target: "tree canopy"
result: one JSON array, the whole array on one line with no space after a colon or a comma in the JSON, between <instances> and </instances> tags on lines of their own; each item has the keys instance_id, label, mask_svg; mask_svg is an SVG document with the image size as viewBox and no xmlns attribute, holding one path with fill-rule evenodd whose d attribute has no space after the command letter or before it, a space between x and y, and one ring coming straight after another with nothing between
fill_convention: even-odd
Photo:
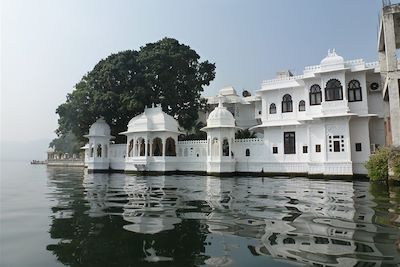
<instances>
[{"instance_id":1,"label":"tree canopy","mask_svg":"<svg viewBox=\"0 0 400 267\"><path fill-rule=\"evenodd\" d=\"M71 155L75 154L79 154L80 150L80 145L74 134L70 132L67 133L59 137L52 140L49 145L50 147L54 147L55 151L60 152L67 153Z\"/></svg>"},{"instance_id":2,"label":"tree canopy","mask_svg":"<svg viewBox=\"0 0 400 267\"><path fill-rule=\"evenodd\" d=\"M246 129L242 130L243 129L239 130L235 133L235 138L238 139L246 139L255 138L257 137L255 133L255 132L248 130L250 129Z\"/></svg>"},{"instance_id":3,"label":"tree canopy","mask_svg":"<svg viewBox=\"0 0 400 267\"><path fill-rule=\"evenodd\" d=\"M67 95L67 100L57 108L56 112L59 116L59 126L56 132L59 136L72 132L81 142L85 141L83 135L87 133L90 125L95 122L102 115L110 125L112 134L117 138L115 142L120 143L125 141L125 137L117 134L125 130L128 123L131 118L143 112L144 108L154 103L161 103L164 111L176 118L183 129L190 131L196 124L198 117L198 112L205 104L205 100L200 97L204 87L209 84L215 77L215 64L205 61L201 62L200 57L194 50L172 38L165 38L154 43L145 44L139 51L129 50L113 54L97 63L93 70L88 73L77 83L73 92Z\"/></svg>"}]
</instances>

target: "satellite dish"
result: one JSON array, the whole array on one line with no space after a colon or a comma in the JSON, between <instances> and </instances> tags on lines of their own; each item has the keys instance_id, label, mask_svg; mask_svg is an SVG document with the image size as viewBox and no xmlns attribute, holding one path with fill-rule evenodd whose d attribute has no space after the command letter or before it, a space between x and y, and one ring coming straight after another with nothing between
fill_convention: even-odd
<instances>
[{"instance_id":1,"label":"satellite dish","mask_svg":"<svg viewBox=\"0 0 400 267\"><path fill-rule=\"evenodd\" d=\"M243 90L242 95L243 97L247 97L252 95L251 94L249 91L245 90Z\"/></svg>"}]
</instances>

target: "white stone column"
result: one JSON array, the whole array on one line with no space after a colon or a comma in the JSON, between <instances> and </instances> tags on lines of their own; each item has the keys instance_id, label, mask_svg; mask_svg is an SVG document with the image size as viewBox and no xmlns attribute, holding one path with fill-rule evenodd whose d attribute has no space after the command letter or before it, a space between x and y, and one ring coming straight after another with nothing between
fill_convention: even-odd
<instances>
[{"instance_id":1,"label":"white stone column","mask_svg":"<svg viewBox=\"0 0 400 267\"><path fill-rule=\"evenodd\" d=\"M126 153L126 157L129 157L129 147L131 138L127 138Z\"/></svg>"},{"instance_id":2,"label":"white stone column","mask_svg":"<svg viewBox=\"0 0 400 267\"><path fill-rule=\"evenodd\" d=\"M398 79L400 78L398 73L397 64L396 48L395 29L393 14L389 13L383 15L383 24L385 41L385 45L387 69L387 80L389 101L390 119L392 142L393 145L398 146L400 145L400 102L399 87L399 83Z\"/></svg>"},{"instance_id":3,"label":"white stone column","mask_svg":"<svg viewBox=\"0 0 400 267\"><path fill-rule=\"evenodd\" d=\"M150 156L153 156L153 141L151 140L149 140L150 144Z\"/></svg>"},{"instance_id":4,"label":"white stone column","mask_svg":"<svg viewBox=\"0 0 400 267\"><path fill-rule=\"evenodd\" d=\"M144 139L144 143L145 149L144 156L147 157L148 149L148 139L146 139L148 138Z\"/></svg>"},{"instance_id":5,"label":"white stone column","mask_svg":"<svg viewBox=\"0 0 400 267\"><path fill-rule=\"evenodd\" d=\"M166 147L166 139L164 138L160 139L162 140L162 146L161 144L162 150L162 157L165 157Z\"/></svg>"}]
</instances>

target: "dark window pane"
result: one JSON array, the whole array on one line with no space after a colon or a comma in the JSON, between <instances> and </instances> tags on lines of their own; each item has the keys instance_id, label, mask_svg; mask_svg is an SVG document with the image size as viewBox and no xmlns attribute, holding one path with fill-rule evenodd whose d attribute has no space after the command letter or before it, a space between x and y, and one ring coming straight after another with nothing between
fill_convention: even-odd
<instances>
[{"instance_id":1,"label":"dark window pane","mask_svg":"<svg viewBox=\"0 0 400 267\"><path fill-rule=\"evenodd\" d=\"M361 143L356 143L355 146L356 151L362 151L362 147Z\"/></svg>"},{"instance_id":2,"label":"dark window pane","mask_svg":"<svg viewBox=\"0 0 400 267\"><path fill-rule=\"evenodd\" d=\"M340 152L340 142L338 141L334 141L334 152Z\"/></svg>"},{"instance_id":3,"label":"dark window pane","mask_svg":"<svg viewBox=\"0 0 400 267\"><path fill-rule=\"evenodd\" d=\"M334 244L346 246L351 246L351 243L347 241L335 239L331 239L333 245Z\"/></svg>"},{"instance_id":4,"label":"dark window pane","mask_svg":"<svg viewBox=\"0 0 400 267\"><path fill-rule=\"evenodd\" d=\"M311 86L309 96L310 94L310 105L320 105L322 101L322 94L320 86L316 84L315 84Z\"/></svg>"},{"instance_id":5,"label":"dark window pane","mask_svg":"<svg viewBox=\"0 0 400 267\"><path fill-rule=\"evenodd\" d=\"M284 113L288 112L292 112L293 111L293 107L292 98L289 94L287 94L283 96L282 101L282 112Z\"/></svg>"},{"instance_id":6,"label":"dark window pane","mask_svg":"<svg viewBox=\"0 0 400 267\"><path fill-rule=\"evenodd\" d=\"M335 79L332 79L328 81L325 88L325 95L326 101L342 100L343 99L342 90L342 86L339 80Z\"/></svg>"},{"instance_id":7,"label":"dark window pane","mask_svg":"<svg viewBox=\"0 0 400 267\"><path fill-rule=\"evenodd\" d=\"M284 132L284 154L295 154L295 132Z\"/></svg>"},{"instance_id":8,"label":"dark window pane","mask_svg":"<svg viewBox=\"0 0 400 267\"><path fill-rule=\"evenodd\" d=\"M316 152L321 152L321 145L317 144L315 148L316 150Z\"/></svg>"},{"instance_id":9,"label":"dark window pane","mask_svg":"<svg viewBox=\"0 0 400 267\"><path fill-rule=\"evenodd\" d=\"M227 139L224 139L223 141L222 150L223 156L229 156L229 143Z\"/></svg>"},{"instance_id":10,"label":"dark window pane","mask_svg":"<svg viewBox=\"0 0 400 267\"><path fill-rule=\"evenodd\" d=\"M321 237L316 236L315 238L314 236L315 242L315 244L329 244L329 240L327 238Z\"/></svg>"},{"instance_id":11,"label":"dark window pane","mask_svg":"<svg viewBox=\"0 0 400 267\"><path fill-rule=\"evenodd\" d=\"M295 240L293 238L287 237L289 238L285 238L283 241L283 244L295 244Z\"/></svg>"},{"instance_id":12,"label":"dark window pane","mask_svg":"<svg viewBox=\"0 0 400 267\"><path fill-rule=\"evenodd\" d=\"M303 100L302 99L299 103L299 111L305 111L306 109L305 105L305 101Z\"/></svg>"},{"instance_id":13,"label":"dark window pane","mask_svg":"<svg viewBox=\"0 0 400 267\"><path fill-rule=\"evenodd\" d=\"M349 82L348 87L348 98L349 102L362 101L362 94L361 89L360 82L356 80L353 80Z\"/></svg>"},{"instance_id":14,"label":"dark window pane","mask_svg":"<svg viewBox=\"0 0 400 267\"><path fill-rule=\"evenodd\" d=\"M273 147L273 154L277 154L278 152L278 147Z\"/></svg>"},{"instance_id":15,"label":"dark window pane","mask_svg":"<svg viewBox=\"0 0 400 267\"><path fill-rule=\"evenodd\" d=\"M308 146L303 146L303 153L308 153Z\"/></svg>"},{"instance_id":16,"label":"dark window pane","mask_svg":"<svg viewBox=\"0 0 400 267\"><path fill-rule=\"evenodd\" d=\"M272 114L276 114L276 105L273 103L272 103L269 108L269 113Z\"/></svg>"},{"instance_id":17,"label":"dark window pane","mask_svg":"<svg viewBox=\"0 0 400 267\"><path fill-rule=\"evenodd\" d=\"M354 251L359 252L374 252L373 248L367 245L362 243L356 242L355 244L356 246L356 250Z\"/></svg>"}]
</instances>

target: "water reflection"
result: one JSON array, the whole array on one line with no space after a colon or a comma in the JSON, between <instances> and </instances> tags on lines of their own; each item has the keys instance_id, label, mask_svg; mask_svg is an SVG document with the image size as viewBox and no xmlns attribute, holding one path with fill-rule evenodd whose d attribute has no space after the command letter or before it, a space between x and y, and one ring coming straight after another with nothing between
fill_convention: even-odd
<instances>
[{"instance_id":1,"label":"water reflection","mask_svg":"<svg viewBox=\"0 0 400 267\"><path fill-rule=\"evenodd\" d=\"M157 262L163 266L242 266L244 260L251 265L270 263L275 266L277 260L288 265L295 264L321 266L368 266L397 265L400 261L397 245L400 235L399 228L399 190L377 185L370 186L364 182L320 181L304 179L238 178L222 178L199 176L131 176L123 174L85 174L49 167L49 186L55 189L49 197L55 202L53 206L53 222L49 232L55 243L48 246L63 264L74 266L85 265L108 265L118 264L125 266L153 264Z\"/></svg>"}]
</instances>

